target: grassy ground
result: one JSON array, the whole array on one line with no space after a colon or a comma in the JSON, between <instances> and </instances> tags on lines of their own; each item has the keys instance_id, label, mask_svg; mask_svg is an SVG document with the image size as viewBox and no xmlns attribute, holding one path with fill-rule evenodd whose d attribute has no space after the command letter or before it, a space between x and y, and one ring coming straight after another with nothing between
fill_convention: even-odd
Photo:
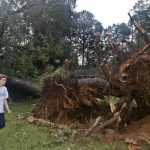
<instances>
[{"instance_id":1,"label":"grassy ground","mask_svg":"<svg viewBox=\"0 0 150 150\"><path fill-rule=\"evenodd\" d=\"M82 150L127 150L127 146L122 143L120 143L104 144L101 145L97 142L92 141L86 144L78 144L74 142L72 137L73 133L72 129L67 128L62 130L54 129L56 130L49 129L45 127L42 127L30 124L27 121L23 120L17 120L17 115L19 114L28 115L33 108L34 106L35 101L31 101L21 102L15 103L10 106L11 108L12 113L6 115L6 119L7 119L5 128L0 130L0 150L77 150L75 149Z\"/></svg>"}]
</instances>

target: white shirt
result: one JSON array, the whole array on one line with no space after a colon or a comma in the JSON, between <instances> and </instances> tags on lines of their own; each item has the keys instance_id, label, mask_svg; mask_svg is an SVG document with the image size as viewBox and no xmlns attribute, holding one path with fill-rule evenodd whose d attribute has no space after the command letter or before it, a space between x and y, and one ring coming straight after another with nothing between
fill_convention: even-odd
<instances>
[{"instance_id":1,"label":"white shirt","mask_svg":"<svg viewBox=\"0 0 150 150\"><path fill-rule=\"evenodd\" d=\"M9 98L8 97L8 92L6 87L5 86L1 86L0 89L0 113L3 113L4 111L4 103L5 99Z\"/></svg>"}]
</instances>

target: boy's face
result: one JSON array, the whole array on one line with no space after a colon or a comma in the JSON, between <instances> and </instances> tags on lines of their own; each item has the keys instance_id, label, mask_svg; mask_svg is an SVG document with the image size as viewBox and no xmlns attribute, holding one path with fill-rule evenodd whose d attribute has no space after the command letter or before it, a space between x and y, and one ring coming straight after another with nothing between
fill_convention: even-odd
<instances>
[{"instance_id":1,"label":"boy's face","mask_svg":"<svg viewBox=\"0 0 150 150\"><path fill-rule=\"evenodd\" d=\"M6 81L6 78L1 78L0 81L0 86L1 86L5 85Z\"/></svg>"}]
</instances>

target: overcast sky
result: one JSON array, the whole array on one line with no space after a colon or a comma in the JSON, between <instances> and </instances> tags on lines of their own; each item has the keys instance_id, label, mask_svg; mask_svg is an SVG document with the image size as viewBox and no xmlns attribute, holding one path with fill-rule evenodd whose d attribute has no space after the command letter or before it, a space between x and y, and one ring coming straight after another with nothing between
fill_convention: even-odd
<instances>
[{"instance_id":1,"label":"overcast sky","mask_svg":"<svg viewBox=\"0 0 150 150\"><path fill-rule=\"evenodd\" d=\"M114 23L120 23L124 22L127 23L129 19L128 15L127 13L132 9L134 5L137 1L138 0L77 0L77 11L87 10L94 14L95 18L102 23L103 26L106 27L113 24Z\"/></svg>"}]
</instances>

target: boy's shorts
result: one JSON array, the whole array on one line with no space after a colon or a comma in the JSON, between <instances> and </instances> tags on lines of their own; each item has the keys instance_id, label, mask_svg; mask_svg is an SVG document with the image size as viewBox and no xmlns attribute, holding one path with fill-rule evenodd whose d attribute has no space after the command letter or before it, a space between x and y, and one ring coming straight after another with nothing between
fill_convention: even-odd
<instances>
[{"instance_id":1,"label":"boy's shorts","mask_svg":"<svg viewBox=\"0 0 150 150\"><path fill-rule=\"evenodd\" d=\"M0 129L5 127L5 117L4 113L0 113Z\"/></svg>"}]
</instances>

